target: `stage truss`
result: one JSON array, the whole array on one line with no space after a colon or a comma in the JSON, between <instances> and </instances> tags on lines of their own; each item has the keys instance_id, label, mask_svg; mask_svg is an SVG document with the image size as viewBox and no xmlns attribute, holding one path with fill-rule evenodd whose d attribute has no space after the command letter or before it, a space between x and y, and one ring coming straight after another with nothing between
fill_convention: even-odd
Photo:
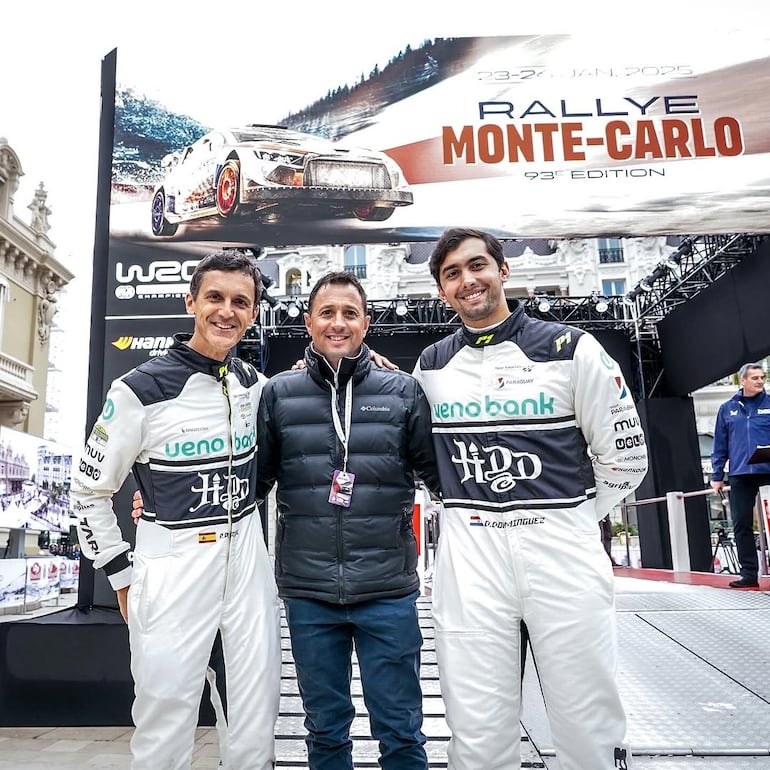
<instances>
[{"instance_id":1,"label":"stage truss","mask_svg":"<svg viewBox=\"0 0 770 770\"><path fill-rule=\"evenodd\" d=\"M517 298L529 316L563 323L587 330L612 329L624 333L631 343L636 381L629 383L639 399L654 395L661 376L661 360L657 323L670 312L717 280L753 252L768 235L736 234L684 236L676 249L625 296L541 296ZM461 324L457 314L439 298L398 297L394 299L373 300L369 301L370 335L396 335L402 333L451 333ZM306 299L286 299L270 307L263 303L260 316L260 331L255 330L244 342L248 346L258 344L260 334L268 341L307 336L302 313L306 310Z\"/></svg>"}]
</instances>

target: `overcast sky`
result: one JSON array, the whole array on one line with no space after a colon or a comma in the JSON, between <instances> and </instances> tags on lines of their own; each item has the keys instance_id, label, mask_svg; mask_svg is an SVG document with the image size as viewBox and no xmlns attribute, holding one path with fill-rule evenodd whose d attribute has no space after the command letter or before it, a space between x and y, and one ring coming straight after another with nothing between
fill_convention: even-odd
<instances>
[{"instance_id":1,"label":"overcast sky","mask_svg":"<svg viewBox=\"0 0 770 770\"><path fill-rule=\"evenodd\" d=\"M124 4L78 0L5 0L0 7L0 133L18 154L25 174L15 198L15 216L29 223L28 206L40 181L46 185L51 212L49 237L57 244L56 257L76 275L69 291L73 301L65 319L72 331L71 379L74 401L84 400L87 363L77 358L87 351L99 125L101 58L117 47L119 76L122 64L148 72L145 83L157 83L159 92L167 94L172 84L178 102L163 98L169 108L186 112L194 104L196 119L213 123L244 118L227 86L234 72L240 85L245 72L253 72L253 97L263 97L276 114L257 116L260 121L277 120L288 108L323 96L330 84L353 83L376 64L382 66L406 44L417 45L429 37L585 32L609 27L603 34L615 47L624 40L674 29L689 37L701 30L763 28L770 17L766 0L648 0L640 5L607 0L555 1L530 4L514 0L394 0L364 3L358 0L231 3L202 2L170 3L136 0ZM68 407L74 435L82 437L85 405Z\"/></svg>"}]
</instances>

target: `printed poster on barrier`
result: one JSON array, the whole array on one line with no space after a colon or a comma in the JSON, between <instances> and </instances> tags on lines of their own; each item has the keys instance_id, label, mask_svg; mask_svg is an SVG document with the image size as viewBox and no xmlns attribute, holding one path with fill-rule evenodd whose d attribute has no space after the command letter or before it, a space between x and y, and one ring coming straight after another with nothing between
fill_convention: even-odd
<instances>
[{"instance_id":1,"label":"printed poster on barrier","mask_svg":"<svg viewBox=\"0 0 770 770\"><path fill-rule=\"evenodd\" d=\"M0 527L69 532L70 514L69 496L72 460L72 450L50 441L2 426L0 430L0 513Z\"/></svg>"},{"instance_id":2,"label":"printed poster on barrier","mask_svg":"<svg viewBox=\"0 0 770 770\"><path fill-rule=\"evenodd\" d=\"M22 606L25 602L25 592L27 573L27 559L1 559L0 564L0 608L16 606Z\"/></svg>"}]
</instances>

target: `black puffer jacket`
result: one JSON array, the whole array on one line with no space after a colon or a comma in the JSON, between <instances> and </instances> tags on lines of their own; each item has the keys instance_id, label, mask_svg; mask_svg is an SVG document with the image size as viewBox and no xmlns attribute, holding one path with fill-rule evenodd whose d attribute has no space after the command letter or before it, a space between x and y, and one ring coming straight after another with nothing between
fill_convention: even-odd
<instances>
[{"instance_id":1,"label":"black puffer jacket","mask_svg":"<svg viewBox=\"0 0 770 770\"><path fill-rule=\"evenodd\" d=\"M257 496L263 498L277 480L276 579L281 596L311 598L339 604L355 603L376 598L405 596L419 587L416 540L412 524L414 497L414 471L434 492L438 487L437 469L431 435L430 407L420 386L410 374L378 368L370 363L370 351L365 345L357 359L343 359L337 378L324 359L308 347L305 354L306 370L276 374L264 388L259 410ZM351 505L347 508L329 502L333 471L343 467L343 446L334 427L331 410L333 402L339 410L342 427L345 423L344 413L347 383L353 378L348 468L355 476Z\"/></svg>"}]
</instances>

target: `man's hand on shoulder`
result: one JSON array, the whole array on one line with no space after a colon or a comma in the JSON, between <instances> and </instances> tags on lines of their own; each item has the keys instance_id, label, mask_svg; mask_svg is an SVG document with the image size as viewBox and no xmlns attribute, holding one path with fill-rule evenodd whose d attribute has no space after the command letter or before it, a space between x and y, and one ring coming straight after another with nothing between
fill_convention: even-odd
<instances>
[{"instance_id":1,"label":"man's hand on shoulder","mask_svg":"<svg viewBox=\"0 0 770 770\"><path fill-rule=\"evenodd\" d=\"M132 501L132 511L131 513L135 526L141 518L144 512L143 503L143 499L140 491L136 490L133 494Z\"/></svg>"},{"instance_id":2,"label":"man's hand on shoulder","mask_svg":"<svg viewBox=\"0 0 770 770\"><path fill-rule=\"evenodd\" d=\"M390 370L399 370L399 366L391 361L386 357L373 350L370 350L370 359L378 368L386 368ZM306 365L303 359L298 359L291 368L291 371L300 371L306 368Z\"/></svg>"},{"instance_id":3,"label":"man's hand on shoulder","mask_svg":"<svg viewBox=\"0 0 770 770\"><path fill-rule=\"evenodd\" d=\"M399 370L399 366L392 362L386 357L373 350L370 350L370 359L377 367L392 370Z\"/></svg>"}]
</instances>

